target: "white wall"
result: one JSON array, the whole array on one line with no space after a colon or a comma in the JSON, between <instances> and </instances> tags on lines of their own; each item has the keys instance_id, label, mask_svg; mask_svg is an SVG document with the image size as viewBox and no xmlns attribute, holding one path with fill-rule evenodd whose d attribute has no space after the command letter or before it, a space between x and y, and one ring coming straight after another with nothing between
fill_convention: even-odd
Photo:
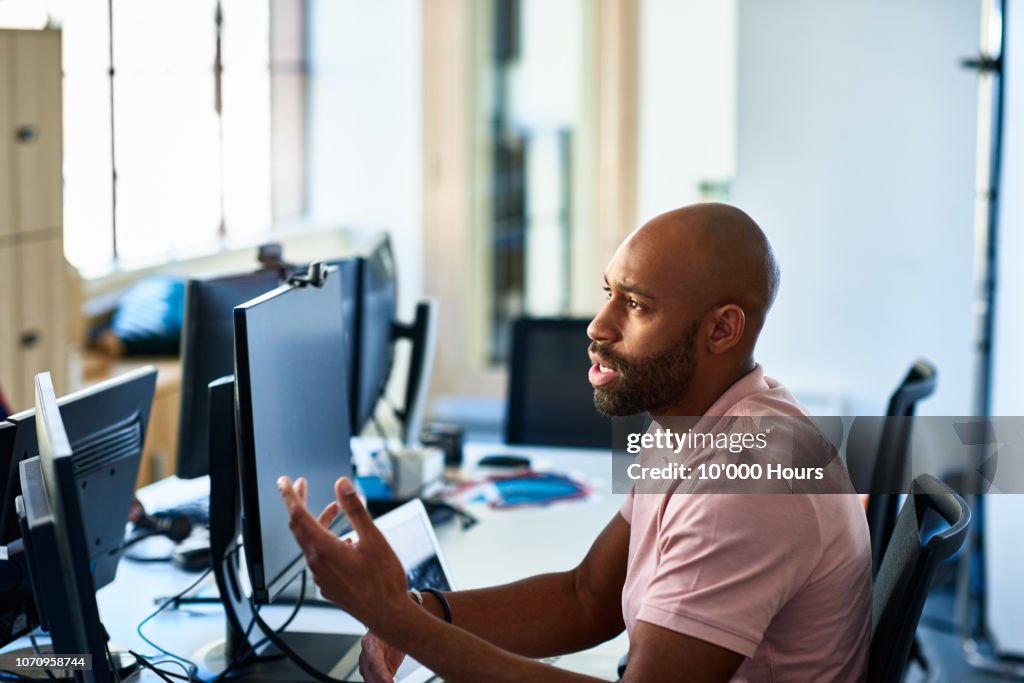
<instances>
[{"instance_id":1,"label":"white wall","mask_svg":"<svg viewBox=\"0 0 1024 683\"><path fill-rule=\"evenodd\" d=\"M399 275L400 315L407 318L423 290L422 233L422 20L420 3L409 0L311 0L308 32L315 68L310 85L310 203L312 218L319 223L341 224L358 229L391 231Z\"/></svg>"},{"instance_id":2,"label":"white wall","mask_svg":"<svg viewBox=\"0 0 1024 683\"><path fill-rule=\"evenodd\" d=\"M640 0L639 80L637 183L637 222L642 223L657 214L699 200L699 181L730 179L735 173L736 17L736 0Z\"/></svg>"},{"instance_id":3,"label":"white wall","mask_svg":"<svg viewBox=\"0 0 1024 683\"><path fill-rule=\"evenodd\" d=\"M926 414L964 414L969 410L972 378L972 240L977 86L974 74L958 67L958 59L977 52L980 9L976 2L936 3L926 0L833 3L816 0L738 0L737 178L733 200L761 224L776 248L782 271L782 289L763 336L758 356L770 373L798 390L846 395L849 409L869 413L884 410L888 395L916 357L927 357L939 368L939 391L920 408Z\"/></svg>"}]
</instances>

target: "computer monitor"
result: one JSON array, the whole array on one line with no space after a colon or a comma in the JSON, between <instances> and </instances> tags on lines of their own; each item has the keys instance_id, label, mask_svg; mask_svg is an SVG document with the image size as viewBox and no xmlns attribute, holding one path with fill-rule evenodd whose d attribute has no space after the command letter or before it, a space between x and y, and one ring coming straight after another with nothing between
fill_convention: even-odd
<instances>
[{"instance_id":1,"label":"computer monitor","mask_svg":"<svg viewBox=\"0 0 1024 683\"><path fill-rule=\"evenodd\" d=\"M346 374L349 384L349 402L353 434L358 434L362 427L361 423L357 428L358 380L360 365L357 361L359 357L359 336L361 313L363 259L359 257L346 258L326 261L327 266L337 268L336 276L341 279L341 303L344 332L344 341L343 350ZM293 265L287 267L287 271L292 274L307 272L309 264L299 266Z\"/></svg>"},{"instance_id":2,"label":"computer monitor","mask_svg":"<svg viewBox=\"0 0 1024 683\"><path fill-rule=\"evenodd\" d=\"M95 565L93 571L97 587L107 584L114 579L124 533L124 522L120 513L127 514L131 502L156 384L156 368L146 366L62 397L57 402L84 485L80 493L83 510L108 510L110 515L95 515L86 520L90 547ZM37 433L36 410L29 409L8 418L16 427L14 446L8 463L0 463L0 472L9 473L4 485L5 495L0 513L0 527L5 545L20 536L14 501L21 492L18 463L41 453ZM133 471L123 463L136 462ZM123 486L128 488L127 498L123 498Z\"/></svg>"},{"instance_id":3,"label":"computer monitor","mask_svg":"<svg viewBox=\"0 0 1024 683\"><path fill-rule=\"evenodd\" d=\"M116 679L106 658L107 636L101 622L94 592L114 578L96 574L104 557L119 556L141 454L141 441L129 432L141 430L141 404L134 410L134 431L123 424L111 424L99 431L98 439L76 449L65 423L63 407L58 404L48 372L36 376L34 418L40 454L20 462L21 495L17 500L17 510L34 592L44 625L51 635L53 652L62 655L91 654L93 667L86 679L103 683ZM111 438L116 432L121 438Z\"/></svg>"},{"instance_id":4,"label":"computer monitor","mask_svg":"<svg viewBox=\"0 0 1024 683\"><path fill-rule=\"evenodd\" d=\"M395 324L394 329L397 337L409 340L411 346L403 406L397 413L401 423L403 443L408 447L417 447L420 443L420 434L428 397L437 342L438 304L436 300L428 299L417 304L414 320L409 324Z\"/></svg>"},{"instance_id":5,"label":"computer monitor","mask_svg":"<svg viewBox=\"0 0 1024 683\"><path fill-rule=\"evenodd\" d=\"M232 311L234 307L273 289L281 283L281 277L275 269L203 279L190 279L186 286L184 321L182 332L182 378L176 474L182 478L194 478L208 474L209 463L208 383L233 372L234 334Z\"/></svg>"},{"instance_id":6,"label":"computer monitor","mask_svg":"<svg viewBox=\"0 0 1024 683\"><path fill-rule=\"evenodd\" d=\"M551 319L523 318L514 321L505 435L506 443L572 447L611 448L613 436L612 419L599 413L593 404L593 388L586 377L590 362L587 355L589 319Z\"/></svg>"},{"instance_id":7,"label":"computer monitor","mask_svg":"<svg viewBox=\"0 0 1024 683\"><path fill-rule=\"evenodd\" d=\"M25 565L18 561L0 561L0 646L4 646L30 632L39 625L39 618ZM9 462L13 451L16 426L9 422L0 422L0 461Z\"/></svg>"},{"instance_id":8,"label":"computer monitor","mask_svg":"<svg viewBox=\"0 0 1024 683\"><path fill-rule=\"evenodd\" d=\"M397 288L394 259L389 238L385 237L363 260L361 278L361 293L359 330L357 347L356 400L352 432L357 435L373 417L377 403L385 392L393 358L392 329L396 318L397 300Z\"/></svg>"},{"instance_id":9,"label":"computer monitor","mask_svg":"<svg viewBox=\"0 0 1024 683\"><path fill-rule=\"evenodd\" d=\"M342 312L345 330L346 375L349 381L352 434L359 435L373 417L377 405L386 389L391 371L395 342L402 339L410 341L409 368L402 407L396 411L401 423L402 439L406 446L417 447L428 394L436 345L437 319L437 303L433 299L418 303L413 321L407 324L396 322L397 300L396 268L389 238L384 236L367 255L327 261L327 265L337 267L342 281ZM286 266L289 273L304 273L308 268L308 264Z\"/></svg>"},{"instance_id":10,"label":"computer monitor","mask_svg":"<svg viewBox=\"0 0 1024 683\"><path fill-rule=\"evenodd\" d=\"M344 337L341 278L331 269L322 285L290 283L235 308L235 394L244 548L254 603L268 604L305 566L302 553L291 532L276 483L279 476L304 477L311 483L308 502L310 509L320 510L334 499L330 482L343 475L351 476L350 422L342 417L349 414L349 394L343 355L338 352ZM334 528L341 528L343 519L337 519Z\"/></svg>"}]
</instances>

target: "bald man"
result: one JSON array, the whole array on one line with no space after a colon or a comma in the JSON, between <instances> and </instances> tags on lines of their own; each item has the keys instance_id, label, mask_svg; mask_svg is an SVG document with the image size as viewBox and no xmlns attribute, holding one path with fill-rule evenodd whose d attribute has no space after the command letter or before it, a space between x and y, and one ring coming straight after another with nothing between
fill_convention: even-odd
<instances>
[{"instance_id":1,"label":"bald man","mask_svg":"<svg viewBox=\"0 0 1024 683\"><path fill-rule=\"evenodd\" d=\"M451 683L592 681L596 679L551 667L534 659L586 649L628 630L630 646L624 683L759 681L863 681L870 629L870 556L865 519L856 495L648 494L635 489L576 568L499 587L410 599L402 567L344 478L336 483L337 500L315 520L305 507L305 482L279 481L292 526L323 594L369 626L360 663L363 678L372 682L390 681L406 652ZM804 416L804 410L778 382L766 377L754 360L755 344L778 289L779 273L770 245L758 226L738 208L704 203L660 215L632 233L617 250L604 275L606 302L589 327L595 407L609 416L648 412L657 421L679 416ZM357 544L344 544L323 528L341 509L361 536Z\"/></svg>"}]
</instances>

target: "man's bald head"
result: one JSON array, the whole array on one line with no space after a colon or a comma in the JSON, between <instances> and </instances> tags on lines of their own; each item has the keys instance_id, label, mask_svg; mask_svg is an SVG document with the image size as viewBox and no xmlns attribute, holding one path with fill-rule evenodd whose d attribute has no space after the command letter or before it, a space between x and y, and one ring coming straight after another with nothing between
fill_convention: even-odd
<instances>
[{"instance_id":1,"label":"man's bald head","mask_svg":"<svg viewBox=\"0 0 1024 683\"><path fill-rule=\"evenodd\" d=\"M606 415L627 415L645 411L653 415L702 415L729 386L754 368L753 350L778 288L779 272L771 246L758 226L743 211L721 204L698 204L659 215L632 233L621 245L605 271L606 302L588 328L592 366L589 379L595 388L595 405Z\"/></svg>"},{"instance_id":2,"label":"man's bald head","mask_svg":"<svg viewBox=\"0 0 1024 683\"><path fill-rule=\"evenodd\" d=\"M668 275L677 287L685 288L702 308L711 308L731 303L740 306L746 315L751 345L757 338L778 291L780 273L771 245L760 228L746 213L735 207L717 203L701 203L680 208L659 215L636 230L620 248L640 249L651 260L650 267Z\"/></svg>"}]
</instances>

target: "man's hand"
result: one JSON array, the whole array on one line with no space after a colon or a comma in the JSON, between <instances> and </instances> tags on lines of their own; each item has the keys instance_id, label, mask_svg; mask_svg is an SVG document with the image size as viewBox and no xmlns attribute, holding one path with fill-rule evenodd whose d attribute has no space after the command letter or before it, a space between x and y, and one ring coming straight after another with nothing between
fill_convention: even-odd
<instances>
[{"instance_id":1,"label":"man's hand","mask_svg":"<svg viewBox=\"0 0 1024 683\"><path fill-rule=\"evenodd\" d=\"M370 631L362 639L362 649L359 660L359 670L362 677L367 683L393 683L395 674L405 657L405 653L387 644Z\"/></svg>"},{"instance_id":2,"label":"man's hand","mask_svg":"<svg viewBox=\"0 0 1024 683\"><path fill-rule=\"evenodd\" d=\"M336 501L329 504L315 520L306 506L306 481L300 477L293 485L289 477L280 477L277 483L289 513L289 526L303 552L317 584L325 597L355 617L372 630L381 632L383 627L395 627L395 617L415 606L408 598L406 574L399 560L357 496L350 480L342 476L335 484ZM358 541L340 539L327 529L340 509L346 515L358 536Z\"/></svg>"}]
</instances>

